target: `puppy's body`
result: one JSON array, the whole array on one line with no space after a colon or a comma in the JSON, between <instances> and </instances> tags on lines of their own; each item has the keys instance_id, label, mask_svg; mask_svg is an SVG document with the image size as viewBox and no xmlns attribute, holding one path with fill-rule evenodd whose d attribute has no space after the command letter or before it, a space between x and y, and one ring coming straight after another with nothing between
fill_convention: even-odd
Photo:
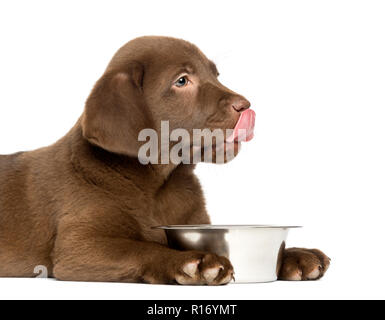
<instances>
[{"instance_id":1,"label":"puppy's body","mask_svg":"<svg viewBox=\"0 0 385 320\"><path fill-rule=\"evenodd\" d=\"M0 276L30 277L35 275L34 268L39 265L48 266L49 275L53 275L53 263L55 259L55 244L57 233L61 228L80 229L80 224L84 223L84 237L91 236L90 232L100 229L101 237L108 242L108 237L112 239L151 241L166 245L166 239L162 231L152 230L152 226L167 224L209 224L199 183L193 172L193 166L185 165L175 168L169 176L159 168L142 165L135 159L112 154L88 143L82 136L80 125L78 123L68 135L52 146L34 151L0 157L0 195ZM124 245L113 249L119 251L124 249ZM76 254L76 248L71 246L69 250ZM82 259L87 260L87 254Z\"/></svg>"},{"instance_id":2,"label":"puppy's body","mask_svg":"<svg viewBox=\"0 0 385 320\"><path fill-rule=\"evenodd\" d=\"M34 277L35 266L47 266L49 275L62 280L198 284L226 284L233 278L232 265L226 258L203 252L181 252L167 248L164 232L151 229L152 226L170 224L206 224L210 222L199 183L193 172L195 166L186 164L142 165L138 160L138 132L144 128L152 128L158 132L160 120L168 120L171 128L184 128L190 132L194 128L226 129L234 127L243 111L249 107L247 100L218 83L216 67L194 46L181 40L159 37L144 37L132 41L118 51L89 97L84 114L68 134L54 145L34 151L0 157L0 277ZM283 263L281 278L298 280L298 274L303 279L321 277L329 264L327 257L318 251L299 249L288 249ZM239 146L236 142L234 151L236 156Z\"/></svg>"}]
</instances>

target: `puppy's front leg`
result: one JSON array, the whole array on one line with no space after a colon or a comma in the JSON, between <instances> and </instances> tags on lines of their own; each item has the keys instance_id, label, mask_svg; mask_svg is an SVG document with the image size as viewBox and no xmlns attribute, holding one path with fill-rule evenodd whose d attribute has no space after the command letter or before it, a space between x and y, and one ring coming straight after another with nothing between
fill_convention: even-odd
<instances>
[{"instance_id":1,"label":"puppy's front leg","mask_svg":"<svg viewBox=\"0 0 385 320\"><path fill-rule=\"evenodd\" d=\"M57 239L54 255L54 267L53 271L54 277L60 280L78 281L127 282L141 282L157 284L215 285L228 284L233 278L233 268L226 258L211 254L193 251L183 252L170 249L157 243L134 240L109 236L102 236L84 237L85 233L77 231L59 235Z\"/></svg>"}]
</instances>

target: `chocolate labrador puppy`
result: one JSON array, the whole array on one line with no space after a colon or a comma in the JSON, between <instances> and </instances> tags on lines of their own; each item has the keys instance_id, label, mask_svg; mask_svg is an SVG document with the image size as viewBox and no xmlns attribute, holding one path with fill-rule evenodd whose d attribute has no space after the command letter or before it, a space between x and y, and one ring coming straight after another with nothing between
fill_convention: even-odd
<instances>
[{"instance_id":1,"label":"chocolate labrador puppy","mask_svg":"<svg viewBox=\"0 0 385 320\"><path fill-rule=\"evenodd\" d=\"M129 42L118 51L93 89L86 103L85 110L80 119L67 135L51 146L34 151L0 156L0 277L35 277L35 266L46 266L49 276L62 280L87 281L140 282L163 284L203 284L216 285L229 283L233 277L233 267L227 258L204 252L183 252L170 249L162 231L150 229L152 226L171 224L210 224L199 182L193 172L195 164L177 163L142 163L137 156L143 142L138 141L139 131L148 128L160 133L161 120L168 120L170 130L184 127L190 134L194 128L224 129L244 128L248 139L252 137L253 115L245 98L223 86L217 79L218 73L216 66L197 47L186 41L165 37L142 37ZM286 280L311 280L321 278L329 265L329 260L321 251L293 248L285 251L279 278ZM231 148L235 157L240 144L234 136L229 141L216 141L216 145L221 144L226 148ZM208 146L203 145L201 151L191 144L191 152L200 152Z\"/></svg>"}]
</instances>

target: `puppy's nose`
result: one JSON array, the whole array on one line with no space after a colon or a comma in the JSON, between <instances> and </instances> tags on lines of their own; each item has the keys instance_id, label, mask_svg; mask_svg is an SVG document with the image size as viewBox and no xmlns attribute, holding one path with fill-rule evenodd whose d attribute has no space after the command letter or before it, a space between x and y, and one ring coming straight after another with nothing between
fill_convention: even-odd
<instances>
[{"instance_id":1,"label":"puppy's nose","mask_svg":"<svg viewBox=\"0 0 385 320\"><path fill-rule=\"evenodd\" d=\"M232 101L232 106L237 112L241 112L249 108L250 108L250 102L244 98L240 97L238 97Z\"/></svg>"}]
</instances>

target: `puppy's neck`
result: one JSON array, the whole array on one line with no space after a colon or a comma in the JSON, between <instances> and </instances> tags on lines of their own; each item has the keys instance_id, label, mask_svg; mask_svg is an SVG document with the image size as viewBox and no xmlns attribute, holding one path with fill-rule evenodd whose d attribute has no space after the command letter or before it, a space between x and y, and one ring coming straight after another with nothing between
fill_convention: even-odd
<instances>
[{"instance_id":1,"label":"puppy's neck","mask_svg":"<svg viewBox=\"0 0 385 320\"><path fill-rule=\"evenodd\" d=\"M182 171L191 171L196 167L191 165L164 164L151 164L145 165L141 164L137 158L112 153L90 143L83 136L81 127L79 121L75 126L59 143L65 143L70 149L72 166L86 179L102 188L107 188L109 191L114 190L120 194L125 187L135 185L139 191L145 190L156 194L159 190L166 185L168 181L174 173Z\"/></svg>"},{"instance_id":2,"label":"puppy's neck","mask_svg":"<svg viewBox=\"0 0 385 320\"><path fill-rule=\"evenodd\" d=\"M154 174L158 176L161 179L163 179L163 181L167 181L170 176L173 172L175 170L182 165L176 165L171 163L169 164L151 164L145 165L152 169L153 170Z\"/></svg>"}]
</instances>

